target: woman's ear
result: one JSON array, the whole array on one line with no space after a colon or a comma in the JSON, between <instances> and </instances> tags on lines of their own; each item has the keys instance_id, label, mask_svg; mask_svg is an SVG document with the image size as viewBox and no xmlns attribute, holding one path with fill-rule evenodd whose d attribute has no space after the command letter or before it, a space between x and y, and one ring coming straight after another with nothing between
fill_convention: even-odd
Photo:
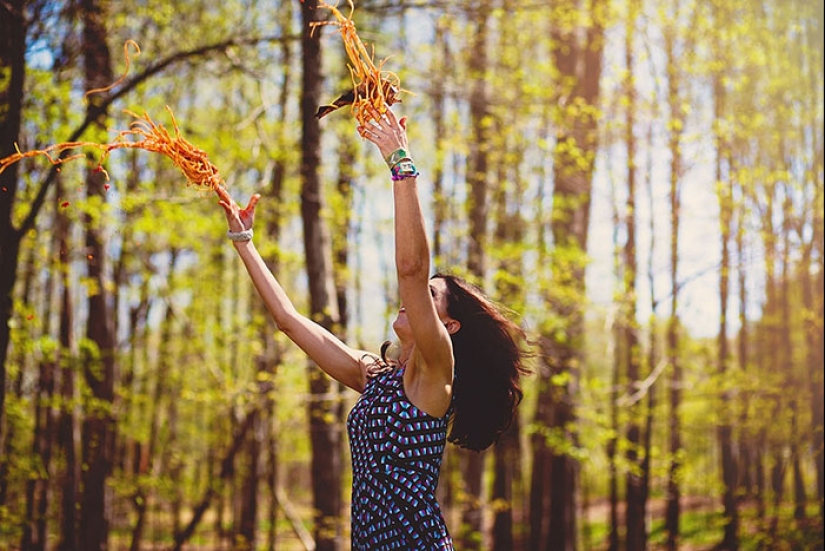
<instances>
[{"instance_id":1,"label":"woman's ear","mask_svg":"<svg viewBox=\"0 0 825 551\"><path fill-rule=\"evenodd\" d=\"M457 320L453 319L445 323L445 327L450 335L454 334L460 330L462 324Z\"/></svg>"}]
</instances>

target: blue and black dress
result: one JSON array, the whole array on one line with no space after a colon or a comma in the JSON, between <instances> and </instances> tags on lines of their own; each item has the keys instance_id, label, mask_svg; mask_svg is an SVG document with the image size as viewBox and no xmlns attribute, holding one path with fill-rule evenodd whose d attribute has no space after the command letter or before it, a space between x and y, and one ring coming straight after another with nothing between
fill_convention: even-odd
<instances>
[{"instance_id":1,"label":"blue and black dress","mask_svg":"<svg viewBox=\"0 0 825 551\"><path fill-rule=\"evenodd\" d=\"M403 387L404 367L398 367L369 378L364 392L349 414L347 422L353 467L352 510L352 551L417 550L453 550L453 545L435 495L445 445L449 414L436 418L420 410L409 401Z\"/></svg>"}]
</instances>

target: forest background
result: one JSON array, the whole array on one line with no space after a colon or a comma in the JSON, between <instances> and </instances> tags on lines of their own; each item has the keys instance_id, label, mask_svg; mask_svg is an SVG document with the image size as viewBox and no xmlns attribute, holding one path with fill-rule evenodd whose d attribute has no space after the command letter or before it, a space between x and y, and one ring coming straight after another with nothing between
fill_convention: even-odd
<instances>
[{"instance_id":1,"label":"forest background","mask_svg":"<svg viewBox=\"0 0 825 551\"><path fill-rule=\"evenodd\" d=\"M353 15L361 37L410 92L394 110L409 117L411 147L420 170L435 267L468 276L516 314L533 342L525 400L503 442L480 455L449 448L438 493L458 550L823 549L823 2L819 1L567 0L359 1ZM113 152L100 173L95 150L84 150L89 159L54 167L44 158L25 159L0 173L0 549L348 549L349 466L344 420L357 396L331 383L274 329L225 236L225 223L215 197L192 188L167 158L137 150ZM330 17L314 0L66 1L6 0L0 4L0 157L74 140L107 142L133 121L126 108L171 129L170 106L185 138L207 151L239 203L260 192L255 242L300 309L356 346L377 350L397 309L391 234L391 197L386 168L357 135L346 108L318 122L314 111L351 85L342 44L334 26L309 34L310 23ZM127 71L123 45L130 39L142 49ZM127 73L114 89L84 98L85 91L111 84Z\"/></svg>"}]
</instances>

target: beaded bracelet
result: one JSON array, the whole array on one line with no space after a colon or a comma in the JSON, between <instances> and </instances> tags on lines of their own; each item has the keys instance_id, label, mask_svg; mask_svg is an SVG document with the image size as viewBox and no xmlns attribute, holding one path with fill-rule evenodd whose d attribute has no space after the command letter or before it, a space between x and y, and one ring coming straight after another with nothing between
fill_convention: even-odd
<instances>
[{"instance_id":1,"label":"beaded bracelet","mask_svg":"<svg viewBox=\"0 0 825 551\"><path fill-rule=\"evenodd\" d=\"M398 181L406 178L417 177L419 174L411 158L405 158L394 165L391 169L391 177L393 181Z\"/></svg>"},{"instance_id":2,"label":"beaded bracelet","mask_svg":"<svg viewBox=\"0 0 825 551\"><path fill-rule=\"evenodd\" d=\"M253 236L253 232L252 228L251 228L237 232L234 232L230 230L227 231L227 236L231 241L236 242L243 242L250 241Z\"/></svg>"}]
</instances>

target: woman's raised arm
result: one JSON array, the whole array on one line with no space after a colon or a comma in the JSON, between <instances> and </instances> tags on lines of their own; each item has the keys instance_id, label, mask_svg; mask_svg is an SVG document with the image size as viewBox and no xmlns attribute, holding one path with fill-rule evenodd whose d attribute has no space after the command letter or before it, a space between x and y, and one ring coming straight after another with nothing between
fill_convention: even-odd
<instances>
[{"instance_id":1,"label":"woman's raised arm","mask_svg":"<svg viewBox=\"0 0 825 551\"><path fill-rule=\"evenodd\" d=\"M418 173L409 155L406 128L406 118L398 119L389 108L383 115L374 114L374 121L358 128L360 135L376 145L392 171L394 200L395 256L400 298L407 315L415 343L415 351L423 361L417 362L416 369L425 372L425 379L436 388L451 384L453 373L453 359L452 346L448 331L441 321L432 297L429 281L430 275L430 252L421 205L418 195Z\"/></svg>"},{"instance_id":2,"label":"woman's raised arm","mask_svg":"<svg viewBox=\"0 0 825 551\"><path fill-rule=\"evenodd\" d=\"M297 311L292 302L280 284L264 262L252 241L252 228L256 206L261 197L257 194L252 196L246 208L241 209L223 188L216 188L216 192L220 198L220 204L225 212L229 229L228 236L232 241L254 285L279 329L308 355L319 367L336 380L359 392L363 391L366 379L366 362L362 360L367 352L350 348L333 334Z\"/></svg>"}]
</instances>

